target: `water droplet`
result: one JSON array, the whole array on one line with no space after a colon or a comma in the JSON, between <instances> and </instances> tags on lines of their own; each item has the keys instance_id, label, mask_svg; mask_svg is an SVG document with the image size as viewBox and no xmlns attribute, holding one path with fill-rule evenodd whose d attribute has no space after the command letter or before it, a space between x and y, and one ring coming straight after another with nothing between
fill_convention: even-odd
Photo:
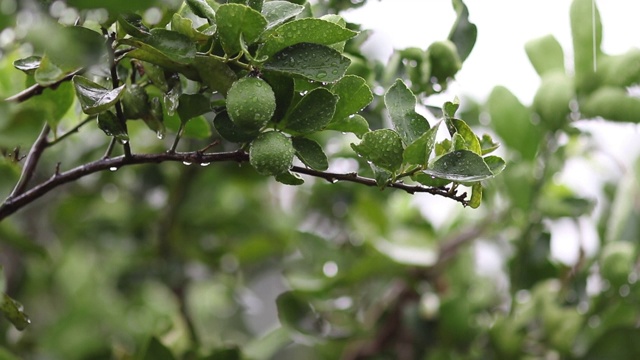
<instances>
[{"instance_id":1,"label":"water droplet","mask_svg":"<svg viewBox=\"0 0 640 360\"><path fill-rule=\"evenodd\" d=\"M316 76L317 76L317 78L321 79L326 77L327 75L328 74L324 71L319 71Z\"/></svg>"},{"instance_id":2,"label":"water droplet","mask_svg":"<svg viewBox=\"0 0 640 360\"><path fill-rule=\"evenodd\" d=\"M128 143L130 141L127 139L118 139L120 143L124 145Z\"/></svg>"},{"instance_id":3,"label":"water droplet","mask_svg":"<svg viewBox=\"0 0 640 360\"><path fill-rule=\"evenodd\" d=\"M110 171L114 172L118 170L118 167L113 166L109 168Z\"/></svg>"},{"instance_id":4,"label":"water droplet","mask_svg":"<svg viewBox=\"0 0 640 360\"><path fill-rule=\"evenodd\" d=\"M200 163L200 166L205 167L210 165L210 162L203 162L205 163Z\"/></svg>"},{"instance_id":5,"label":"water droplet","mask_svg":"<svg viewBox=\"0 0 640 360\"><path fill-rule=\"evenodd\" d=\"M338 182L338 179L333 178L329 180L332 184L334 184Z\"/></svg>"},{"instance_id":6,"label":"water droplet","mask_svg":"<svg viewBox=\"0 0 640 360\"><path fill-rule=\"evenodd\" d=\"M157 131L156 134L157 138L161 140L164 138L165 134L163 131Z\"/></svg>"},{"instance_id":7,"label":"water droplet","mask_svg":"<svg viewBox=\"0 0 640 360\"><path fill-rule=\"evenodd\" d=\"M192 163L193 162L183 161L183 164L187 166L190 166Z\"/></svg>"}]
</instances>

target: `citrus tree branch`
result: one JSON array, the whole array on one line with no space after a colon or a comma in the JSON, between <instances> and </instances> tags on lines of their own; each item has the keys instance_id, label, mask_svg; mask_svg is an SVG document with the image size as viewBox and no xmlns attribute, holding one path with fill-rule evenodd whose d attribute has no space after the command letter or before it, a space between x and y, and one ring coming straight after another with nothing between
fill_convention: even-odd
<instances>
[{"instance_id":1,"label":"citrus tree branch","mask_svg":"<svg viewBox=\"0 0 640 360\"><path fill-rule=\"evenodd\" d=\"M34 96L39 95L47 88L54 88L54 89L62 83L71 80L74 76L83 72L87 69L81 68L70 73L63 78L56 82L48 86L44 86L39 84L35 84L25 89L20 92L5 99L6 102L23 102L29 99Z\"/></svg>"},{"instance_id":2,"label":"citrus tree branch","mask_svg":"<svg viewBox=\"0 0 640 360\"><path fill-rule=\"evenodd\" d=\"M28 190L9 197L0 206L0 222L4 219L57 187L94 173L106 170L113 170L130 165L169 162L198 163L197 164L232 161L240 163L249 161L249 155L243 150L228 152L206 153L202 151L184 152L170 152L150 154L134 154L123 156L103 158L74 168L64 172L55 171L49 179ZM330 182L345 181L362 184L368 186L377 186L376 181L370 178L360 176L355 173L342 173L324 172L298 166L294 166L291 171L297 173L322 178ZM389 187L403 190L410 194L419 193L427 193L452 199L466 206L466 193L459 194L446 188L432 188L419 185L411 185L400 182L395 182L387 185Z\"/></svg>"},{"instance_id":3,"label":"citrus tree branch","mask_svg":"<svg viewBox=\"0 0 640 360\"><path fill-rule=\"evenodd\" d=\"M40 134L28 154L20 177L9 198L12 198L17 196L24 192L35 171L38 162L42 154L48 145L47 137L50 131L49 125L45 124Z\"/></svg>"}]
</instances>

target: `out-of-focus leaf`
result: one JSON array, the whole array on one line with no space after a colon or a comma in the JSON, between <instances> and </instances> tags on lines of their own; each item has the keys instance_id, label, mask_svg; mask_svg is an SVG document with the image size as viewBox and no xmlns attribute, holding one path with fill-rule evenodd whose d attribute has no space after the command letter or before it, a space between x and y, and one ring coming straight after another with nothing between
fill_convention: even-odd
<instances>
[{"instance_id":1,"label":"out-of-focus leaf","mask_svg":"<svg viewBox=\"0 0 640 360\"><path fill-rule=\"evenodd\" d=\"M528 41L525 45L525 49L530 61L537 73L541 76L553 72L559 72L564 73L564 54L561 45L553 35L547 35L536 39Z\"/></svg>"},{"instance_id":2,"label":"out-of-focus leaf","mask_svg":"<svg viewBox=\"0 0 640 360\"><path fill-rule=\"evenodd\" d=\"M136 360L174 360L176 359L172 352L161 342L155 337L151 337L147 342L145 347L139 354Z\"/></svg>"},{"instance_id":3,"label":"out-of-focus leaf","mask_svg":"<svg viewBox=\"0 0 640 360\"><path fill-rule=\"evenodd\" d=\"M22 305L4 293L0 293L0 310L3 314L6 319L11 322L16 329L21 331L25 329L31 322L28 316L24 313Z\"/></svg>"},{"instance_id":4,"label":"out-of-focus leaf","mask_svg":"<svg viewBox=\"0 0 640 360\"><path fill-rule=\"evenodd\" d=\"M457 18L447 38L455 44L461 61L465 61L471 52L475 44L477 37L477 26L469 21L469 12L467 7L462 0L452 0L453 6L457 14Z\"/></svg>"},{"instance_id":5,"label":"out-of-focus leaf","mask_svg":"<svg viewBox=\"0 0 640 360\"><path fill-rule=\"evenodd\" d=\"M282 325L290 328L304 334L311 335L320 335L323 331L324 322L308 303L294 292L285 292L278 296L276 300L276 304L278 311L278 317Z\"/></svg>"}]
</instances>

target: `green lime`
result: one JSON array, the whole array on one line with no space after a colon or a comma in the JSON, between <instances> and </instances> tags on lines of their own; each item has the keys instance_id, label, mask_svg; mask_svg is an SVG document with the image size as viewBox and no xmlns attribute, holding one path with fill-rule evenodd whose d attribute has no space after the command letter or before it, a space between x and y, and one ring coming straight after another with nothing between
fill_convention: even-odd
<instances>
[{"instance_id":1,"label":"green lime","mask_svg":"<svg viewBox=\"0 0 640 360\"><path fill-rule=\"evenodd\" d=\"M226 104L228 113L232 121L240 128L247 130L257 130L265 126L274 114L276 107L276 102L275 95L270 85L260 78L252 77L246 77L238 80L232 84L227 94Z\"/></svg>"}]
</instances>

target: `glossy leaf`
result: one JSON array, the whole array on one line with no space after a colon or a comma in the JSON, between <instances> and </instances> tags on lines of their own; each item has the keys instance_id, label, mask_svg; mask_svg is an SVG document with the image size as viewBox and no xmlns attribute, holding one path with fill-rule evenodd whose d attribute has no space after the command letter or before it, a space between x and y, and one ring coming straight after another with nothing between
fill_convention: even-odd
<instances>
[{"instance_id":1,"label":"glossy leaf","mask_svg":"<svg viewBox=\"0 0 640 360\"><path fill-rule=\"evenodd\" d=\"M338 99L335 95L323 88L318 88L305 95L294 107L284 121L285 127L288 131L300 134L306 134L315 132L324 129L333 117Z\"/></svg>"},{"instance_id":2,"label":"glossy leaf","mask_svg":"<svg viewBox=\"0 0 640 360\"><path fill-rule=\"evenodd\" d=\"M140 15L131 13L125 13L118 16L117 22L118 28L125 33L139 39L143 39L149 36L150 32L148 28L144 25L142 17Z\"/></svg>"},{"instance_id":3,"label":"glossy leaf","mask_svg":"<svg viewBox=\"0 0 640 360\"><path fill-rule=\"evenodd\" d=\"M256 56L258 58L271 56L281 50L295 44L302 43L312 43L325 45L329 45L347 40L357 35L357 32L345 28L339 25L325 20L310 18L306 18L285 23L270 32L268 36L263 39L264 43L259 49Z\"/></svg>"},{"instance_id":4,"label":"glossy leaf","mask_svg":"<svg viewBox=\"0 0 640 360\"><path fill-rule=\"evenodd\" d=\"M444 155L435 161L431 167L423 172L442 179L460 182L475 182L485 180L494 176L487 165L479 155L467 150L458 150Z\"/></svg>"},{"instance_id":5,"label":"glossy leaf","mask_svg":"<svg viewBox=\"0 0 640 360\"><path fill-rule=\"evenodd\" d=\"M233 70L225 63L214 57L203 55L196 56L194 65L203 82L212 89L219 92L225 97L232 84L237 80L237 76Z\"/></svg>"},{"instance_id":6,"label":"glossy leaf","mask_svg":"<svg viewBox=\"0 0 640 360\"><path fill-rule=\"evenodd\" d=\"M274 114L274 119L277 121L281 120L286 114L293 99L294 89L294 80L288 76L275 73L268 73L263 75L263 79L271 86L276 98L276 110Z\"/></svg>"},{"instance_id":7,"label":"glossy leaf","mask_svg":"<svg viewBox=\"0 0 640 360\"><path fill-rule=\"evenodd\" d=\"M304 6L292 3L288 1L269 1L264 3L261 12L267 21L267 29L270 29L285 22L286 21L298 15L304 10Z\"/></svg>"},{"instance_id":8,"label":"glossy leaf","mask_svg":"<svg viewBox=\"0 0 640 360\"><path fill-rule=\"evenodd\" d=\"M89 115L97 114L108 109L116 103L120 98L123 95L124 85L114 89L108 89L81 76L75 75L72 80L79 101L84 112Z\"/></svg>"},{"instance_id":9,"label":"glossy leaf","mask_svg":"<svg viewBox=\"0 0 640 360\"><path fill-rule=\"evenodd\" d=\"M340 120L331 121L325 128L327 130L334 130L344 132L349 132L355 134L358 138L362 138L364 134L370 131L369 124L365 118L358 114L349 116Z\"/></svg>"},{"instance_id":10,"label":"glossy leaf","mask_svg":"<svg viewBox=\"0 0 640 360\"><path fill-rule=\"evenodd\" d=\"M196 46L188 37L175 31L157 28L151 30L151 35L145 38L144 42L161 52L171 60L181 64L189 64L194 61L196 53Z\"/></svg>"},{"instance_id":11,"label":"glossy leaf","mask_svg":"<svg viewBox=\"0 0 640 360\"><path fill-rule=\"evenodd\" d=\"M473 152L479 155L483 154L479 139L468 125L463 120L452 118L454 119L446 119L447 126L452 134L458 134L464 140L465 144L464 148Z\"/></svg>"},{"instance_id":12,"label":"glossy leaf","mask_svg":"<svg viewBox=\"0 0 640 360\"><path fill-rule=\"evenodd\" d=\"M39 84L43 86L49 86L59 82L67 76L70 71L66 71L59 67L55 64L51 62L50 58L46 54L41 60L39 66L36 70L34 75L35 81Z\"/></svg>"},{"instance_id":13,"label":"glossy leaf","mask_svg":"<svg viewBox=\"0 0 640 360\"><path fill-rule=\"evenodd\" d=\"M22 106L30 107L42 111L45 119L52 129L55 129L60 121L68 111L74 102L75 96L73 86L70 82L63 82L56 87L47 88L38 96L33 98Z\"/></svg>"},{"instance_id":14,"label":"glossy leaf","mask_svg":"<svg viewBox=\"0 0 640 360\"><path fill-rule=\"evenodd\" d=\"M506 166L506 162L501 158L497 156L488 156L483 159L493 174L494 176L499 174L504 170Z\"/></svg>"},{"instance_id":15,"label":"glossy leaf","mask_svg":"<svg viewBox=\"0 0 640 360\"><path fill-rule=\"evenodd\" d=\"M289 171L286 171L286 172L278 174L275 176L275 180L283 184L287 185L298 186L304 184L304 179L301 178L297 173L293 173Z\"/></svg>"},{"instance_id":16,"label":"glossy leaf","mask_svg":"<svg viewBox=\"0 0 640 360\"><path fill-rule=\"evenodd\" d=\"M444 103L443 108L442 108L444 116L449 119L455 117L455 114L459 108L459 101L456 97L453 102L448 101Z\"/></svg>"},{"instance_id":17,"label":"glossy leaf","mask_svg":"<svg viewBox=\"0 0 640 360\"><path fill-rule=\"evenodd\" d=\"M97 118L98 127L108 136L112 136L121 142L125 142L129 140L129 136L127 130L115 115L110 111L106 111L99 114Z\"/></svg>"},{"instance_id":18,"label":"glossy leaf","mask_svg":"<svg viewBox=\"0 0 640 360\"><path fill-rule=\"evenodd\" d=\"M42 57L38 56L30 56L25 58L14 61L13 64L15 68L29 74L33 73L37 70L41 63Z\"/></svg>"},{"instance_id":19,"label":"glossy leaf","mask_svg":"<svg viewBox=\"0 0 640 360\"><path fill-rule=\"evenodd\" d=\"M200 80L199 75L196 69L189 64L195 60L195 44L189 40L189 38L176 32L172 32L175 34L169 37L175 37L178 41L172 44L169 40L164 44L165 50L172 51L168 48L174 45L178 47L182 47L183 53L178 53L166 54L163 50L158 49L147 43L131 38L122 39L119 42L123 44L132 46L136 48L125 55L128 57L141 60L160 66L166 70L181 73L191 80ZM163 41L156 38L156 44ZM184 43L185 39L190 45Z\"/></svg>"},{"instance_id":20,"label":"glossy leaf","mask_svg":"<svg viewBox=\"0 0 640 360\"><path fill-rule=\"evenodd\" d=\"M411 144L428 130L430 126L427 120L421 115L415 112L416 100L415 96L402 80L398 79L389 89L385 95L384 100L393 124L394 129L398 132L405 144Z\"/></svg>"},{"instance_id":21,"label":"glossy leaf","mask_svg":"<svg viewBox=\"0 0 640 360\"><path fill-rule=\"evenodd\" d=\"M172 18L171 25L171 29L181 34L186 36L193 41L200 42L207 42L217 29L215 25L210 26L206 30L207 33L204 33L194 28L192 19L187 18L183 17L178 14L174 14Z\"/></svg>"},{"instance_id":22,"label":"glossy leaf","mask_svg":"<svg viewBox=\"0 0 640 360\"><path fill-rule=\"evenodd\" d=\"M150 130L154 131L159 139L163 138L166 130L164 123L164 113L162 103L158 97L153 97L150 102L150 111L145 114L142 118L145 123Z\"/></svg>"},{"instance_id":23,"label":"glossy leaf","mask_svg":"<svg viewBox=\"0 0 640 360\"><path fill-rule=\"evenodd\" d=\"M365 79L355 75L347 75L334 84L330 89L331 92L339 97L332 123L333 122L346 118L363 110L366 106L370 104L373 99L373 95Z\"/></svg>"},{"instance_id":24,"label":"glossy leaf","mask_svg":"<svg viewBox=\"0 0 640 360\"><path fill-rule=\"evenodd\" d=\"M293 137L292 140L293 146L296 152L296 156L307 166L313 169L323 171L328 169L328 160L321 146L315 141L311 139L300 137Z\"/></svg>"},{"instance_id":25,"label":"glossy leaf","mask_svg":"<svg viewBox=\"0 0 640 360\"><path fill-rule=\"evenodd\" d=\"M149 98L147 93L144 88L136 84L126 85L122 98L122 104L124 115L126 119L139 119L146 115L150 110Z\"/></svg>"},{"instance_id":26,"label":"glossy leaf","mask_svg":"<svg viewBox=\"0 0 640 360\"><path fill-rule=\"evenodd\" d=\"M455 44L461 61L465 61L471 52L475 44L477 37L477 26L469 21L469 12L467 7L462 0L452 0L452 3L457 15L456 20L447 38Z\"/></svg>"},{"instance_id":27,"label":"glossy leaf","mask_svg":"<svg viewBox=\"0 0 640 360\"><path fill-rule=\"evenodd\" d=\"M186 3L195 15L207 19L210 24L215 22L215 12L211 6L204 0L186 0Z\"/></svg>"},{"instance_id":28,"label":"glossy leaf","mask_svg":"<svg viewBox=\"0 0 640 360\"><path fill-rule=\"evenodd\" d=\"M211 103L209 99L205 96L201 94L182 94L179 98L179 106L178 104L177 112L182 122L185 123L191 119L209 112L211 111Z\"/></svg>"},{"instance_id":29,"label":"glossy leaf","mask_svg":"<svg viewBox=\"0 0 640 360\"><path fill-rule=\"evenodd\" d=\"M264 69L294 76L300 76L310 80L322 82L333 82L338 80L343 77L350 63L350 60L335 50L323 45L306 43L302 43L288 47L271 57L271 59L264 64Z\"/></svg>"},{"instance_id":30,"label":"glossy leaf","mask_svg":"<svg viewBox=\"0 0 640 360\"><path fill-rule=\"evenodd\" d=\"M435 145L435 140L440 123L439 121L436 125L428 130L421 136L412 143L407 146L403 153L403 161L409 164L420 165L424 167L427 167L431 153L432 153Z\"/></svg>"},{"instance_id":31,"label":"glossy leaf","mask_svg":"<svg viewBox=\"0 0 640 360\"><path fill-rule=\"evenodd\" d=\"M399 169L402 164L403 158L403 149L401 137L397 132L389 129L381 129L365 133L360 144L350 144L356 153L377 166L389 171L394 172Z\"/></svg>"},{"instance_id":32,"label":"glossy leaf","mask_svg":"<svg viewBox=\"0 0 640 360\"><path fill-rule=\"evenodd\" d=\"M247 6L238 4L229 4L220 5L216 13L216 22L218 27L218 31L223 49L228 56L232 56L238 53L242 49L240 41L250 45L256 41L264 31L267 25L267 20L257 11Z\"/></svg>"},{"instance_id":33,"label":"glossy leaf","mask_svg":"<svg viewBox=\"0 0 640 360\"><path fill-rule=\"evenodd\" d=\"M28 316L24 313L22 305L4 293L0 293L1 298L0 301L0 310L6 319L11 322L16 329L20 331L24 330L31 322Z\"/></svg>"},{"instance_id":34,"label":"glossy leaf","mask_svg":"<svg viewBox=\"0 0 640 360\"><path fill-rule=\"evenodd\" d=\"M239 128L230 118L226 112L218 113L214 119L214 125L220 136L226 140L233 142L240 143L250 142L252 140L258 135L259 131L250 131L243 129Z\"/></svg>"}]
</instances>

